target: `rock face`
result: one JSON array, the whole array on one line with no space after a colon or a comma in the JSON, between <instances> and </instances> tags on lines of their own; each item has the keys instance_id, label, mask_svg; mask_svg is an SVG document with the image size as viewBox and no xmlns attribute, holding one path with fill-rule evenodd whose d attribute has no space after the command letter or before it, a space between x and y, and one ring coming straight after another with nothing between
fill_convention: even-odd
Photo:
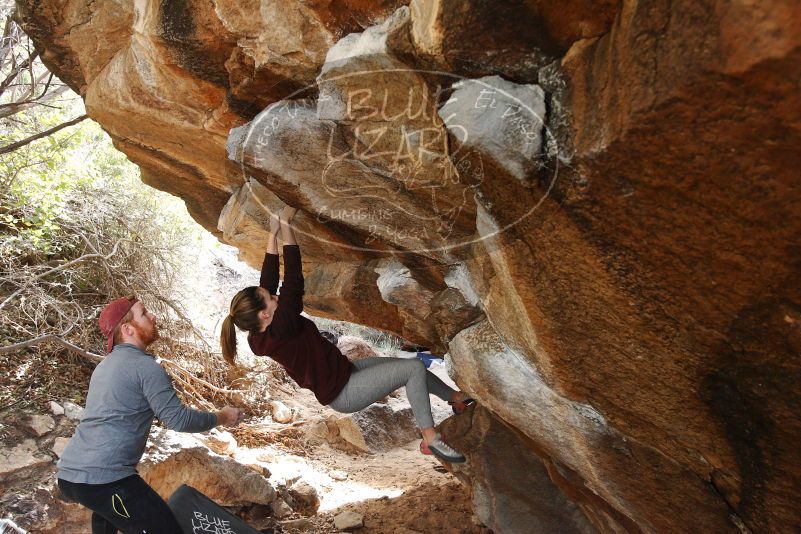
<instances>
[{"instance_id":1,"label":"rock face","mask_svg":"<svg viewBox=\"0 0 801 534\"><path fill-rule=\"evenodd\" d=\"M551 0L508 2L473 0L299 2L18 0L19 17L50 67L85 99L88 113L110 133L116 145L141 167L144 181L183 197L195 218L259 266L266 216L284 202L300 207L297 226L306 269L308 311L393 331L414 342L451 355L458 381L483 407L481 448L490 448L500 424L515 434L551 505L573 518L576 528L608 532L787 532L801 524L798 410L801 404L801 195L796 172L801 165L801 113L797 81L801 75L801 4L788 0L760 3ZM489 455L475 460L473 487L492 488L475 502L489 524L514 532L504 516L505 504L538 502L492 479L504 459ZM571 505L549 486L542 469Z\"/></svg>"},{"instance_id":2,"label":"rock face","mask_svg":"<svg viewBox=\"0 0 801 534\"><path fill-rule=\"evenodd\" d=\"M529 453L530 446L525 438L518 435L483 407L470 411L461 417L448 419L444 424L444 429L451 437L451 444L467 455L468 463L452 467L456 475L465 480L471 486L475 513L482 522L497 532L524 532L532 534L587 534L597 532L588 519L593 517L594 510L590 506L586 517L581 510L581 504L571 502L552 479L542 459ZM604 511L614 514L614 510Z\"/></svg>"}]
</instances>

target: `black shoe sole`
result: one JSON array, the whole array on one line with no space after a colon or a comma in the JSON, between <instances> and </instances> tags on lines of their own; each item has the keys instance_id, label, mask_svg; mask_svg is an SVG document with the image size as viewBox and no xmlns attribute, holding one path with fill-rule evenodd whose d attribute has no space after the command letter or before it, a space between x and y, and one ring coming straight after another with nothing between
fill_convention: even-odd
<instances>
[{"instance_id":1,"label":"black shoe sole","mask_svg":"<svg viewBox=\"0 0 801 534\"><path fill-rule=\"evenodd\" d=\"M432 454L441 460L448 463L459 464L466 462L466 458L462 457L462 459L453 459L442 454L437 451L436 449L430 448Z\"/></svg>"}]
</instances>

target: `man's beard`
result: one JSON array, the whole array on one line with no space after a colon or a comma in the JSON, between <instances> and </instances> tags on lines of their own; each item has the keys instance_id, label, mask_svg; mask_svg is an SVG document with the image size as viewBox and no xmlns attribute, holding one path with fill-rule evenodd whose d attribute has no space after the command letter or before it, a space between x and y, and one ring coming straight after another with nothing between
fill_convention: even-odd
<instances>
[{"instance_id":1,"label":"man's beard","mask_svg":"<svg viewBox=\"0 0 801 534\"><path fill-rule=\"evenodd\" d=\"M147 346L151 344L158 339L159 335L157 327L154 325L150 326L142 325L135 321L131 323L137 333L139 338L144 345Z\"/></svg>"}]
</instances>

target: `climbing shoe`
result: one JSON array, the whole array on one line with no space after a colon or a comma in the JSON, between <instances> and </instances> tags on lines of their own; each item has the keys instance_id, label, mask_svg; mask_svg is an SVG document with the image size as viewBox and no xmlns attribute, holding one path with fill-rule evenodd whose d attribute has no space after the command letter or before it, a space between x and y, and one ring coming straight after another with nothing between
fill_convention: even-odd
<instances>
[{"instance_id":1,"label":"climbing shoe","mask_svg":"<svg viewBox=\"0 0 801 534\"><path fill-rule=\"evenodd\" d=\"M438 458L446 462L453 463L464 463L466 460L464 456L443 441L440 434L437 434L436 438L431 442L427 444L428 449ZM421 446L421 452L423 449Z\"/></svg>"}]
</instances>

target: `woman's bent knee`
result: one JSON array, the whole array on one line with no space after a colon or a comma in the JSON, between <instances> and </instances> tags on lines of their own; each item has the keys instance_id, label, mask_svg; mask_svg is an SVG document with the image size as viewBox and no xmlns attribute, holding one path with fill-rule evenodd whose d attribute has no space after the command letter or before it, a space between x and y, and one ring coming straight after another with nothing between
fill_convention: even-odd
<instances>
[{"instance_id":1,"label":"woman's bent knee","mask_svg":"<svg viewBox=\"0 0 801 534\"><path fill-rule=\"evenodd\" d=\"M410 367L413 373L418 374L426 374L426 368L424 363L422 360L415 358L411 358L406 360L406 364Z\"/></svg>"}]
</instances>

